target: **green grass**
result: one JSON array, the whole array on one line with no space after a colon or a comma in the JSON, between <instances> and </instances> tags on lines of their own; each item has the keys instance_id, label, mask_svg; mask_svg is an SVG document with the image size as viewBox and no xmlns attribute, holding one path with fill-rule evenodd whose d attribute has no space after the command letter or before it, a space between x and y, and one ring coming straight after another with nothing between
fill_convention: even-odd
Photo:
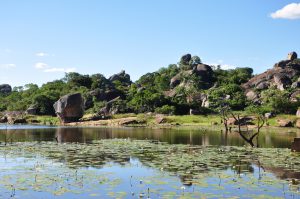
<instances>
[{"instance_id":1,"label":"green grass","mask_svg":"<svg viewBox=\"0 0 300 199\"><path fill-rule=\"evenodd\" d=\"M112 119L118 119L132 117L136 117L137 115L133 113L127 113L125 114L117 114L112 116Z\"/></svg>"},{"instance_id":2,"label":"green grass","mask_svg":"<svg viewBox=\"0 0 300 199\"><path fill-rule=\"evenodd\" d=\"M220 116L216 114L217 115L184 115L164 116L166 120L165 124L179 125L194 126L205 126L218 125L222 126ZM154 114L139 114L129 113L127 114L117 114L112 116L112 119L119 119L131 117L137 117L138 121L149 126L153 126L157 125ZM25 118L29 123L32 123L46 125L60 125L60 121L57 117L47 116L36 116L30 115ZM267 120L268 126L273 127L278 127L277 119L287 119L291 120L295 123L298 118L294 115L289 115L281 114ZM243 116L248 115L244 112L239 112L239 114ZM89 115L87 113L84 117ZM256 123L255 119L253 122Z\"/></svg>"},{"instance_id":3,"label":"green grass","mask_svg":"<svg viewBox=\"0 0 300 199\"><path fill-rule=\"evenodd\" d=\"M174 124L187 125L201 125L206 126L211 125L214 123L220 123L220 117L217 115L206 115L208 116L200 115L180 115L175 116L164 116L166 119L166 123ZM155 125L156 123L155 119L155 115L139 114L135 114L131 113L129 114L121 114L113 115L112 119L118 119L130 117L137 117L139 121L140 121L147 124L148 125Z\"/></svg>"},{"instance_id":4,"label":"green grass","mask_svg":"<svg viewBox=\"0 0 300 199\"><path fill-rule=\"evenodd\" d=\"M180 116L167 116L167 121L168 123L172 123L184 125L202 125L206 126L211 125L214 123L220 123L220 117L217 115L206 115L208 116L200 115L184 115Z\"/></svg>"},{"instance_id":5,"label":"green grass","mask_svg":"<svg viewBox=\"0 0 300 199\"><path fill-rule=\"evenodd\" d=\"M49 116L39 116L29 115L24 118L30 123L34 124L51 125L59 125L60 123L59 119L57 117Z\"/></svg>"},{"instance_id":6,"label":"green grass","mask_svg":"<svg viewBox=\"0 0 300 199\"><path fill-rule=\"evenodd\" d=\"M280 119L287 119L291 120L295 122L297 120L297 116L293 115L279 114L281 115L277 115L276 117L268 119L268 121L267 121L270 127L271 126L278 126L278 124L277 120Z\"/></svg>"}]
</instances>

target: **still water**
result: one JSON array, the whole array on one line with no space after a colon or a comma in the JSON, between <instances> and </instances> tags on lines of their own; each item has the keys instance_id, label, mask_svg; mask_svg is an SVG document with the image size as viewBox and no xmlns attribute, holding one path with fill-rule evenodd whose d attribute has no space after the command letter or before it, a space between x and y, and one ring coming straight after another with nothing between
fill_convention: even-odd
<instances>
[{"instance_id":1,"label":"still water","mask_svg":"<svg viewBox=\"0 0 300 199\"><path fill-rule=\"evenodd\" d=\"M208 146L206 145L227 146L242 146L246 145L245 141L236 133L222 133L218 130L199 128L160 128L129 128L89 127L59 127L61 128L45 126L17 125L10 126L0 125L0 142L9 141L17 142L30 141L52 141L57 139L60 142L73 142L88 143L94 140L122 138L129 138L141 140L157 140L162 142L166 142L170 144L182 144L201 145ZM300 137L300 131L294 129L290 130L282 129L264 131L260 134L258 142L260 147L271 148L290 148L291 143L295 137Z\"/></svg>"},{"instance_id":2,"label":"still water","mask_svg":"<svg viewBox=\"0 0 300 199\"><path fill-rule=\"evenodd\" d=\"M235 133L222 133L217 130L209 130L194 128L160 129L134 128L82 128L35 126L5 126L1 125L0 130L0 198L127 198L300 198L299 188L300 170L300 154L290 152L289 147L294 137L300 137L300 133L292 130L282 130L262 132L258 140L260 148L254 149L247 147L245 142Z\"/></svg>"}]
</instances>

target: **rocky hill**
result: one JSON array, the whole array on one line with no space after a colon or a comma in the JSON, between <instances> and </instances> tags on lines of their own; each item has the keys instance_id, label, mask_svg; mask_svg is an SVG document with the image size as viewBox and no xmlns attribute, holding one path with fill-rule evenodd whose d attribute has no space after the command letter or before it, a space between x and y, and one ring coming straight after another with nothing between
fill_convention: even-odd
<instances>
[{"instance_id":1,"label":"rocky hill","mask_svg":"<svg viewBox=\"0 0 300 199\"><path fill-rule=\"evenodd\" d=\"M297 57L297 52L292 52L288 54L286 61L285 59L275 64L272 69L270 69L265 72L261 74L256 75L252 78L246 83L242 85L248 100L258 104L262 103L261 97L261 93L265 90L270 89L277 89L281 91L288 91L291 102L297 100L296 98L300 93L300 61Z\"/></svg>"},{"instance_id":2,"label":"rocky hill","mask_svg":"<svg viewBox=\"0 0 300 199\"><path fill-rule=\"evenodd\" d=\"M234 110L244 110L256 106L263 107L265 111L279 113L295 113L300 105L298 98L300 94L300 61L297 56L296 51L288 54L287 59L276 63L274 67L261 74L253 76L253 70L250 68L238 68L229 70L225 70L218 66L211 66L202 62L200 57L189 54L185 54L180 58L179 62L160 69L156 72L148 73L140 77L136 82L132 82L129 75L124 71L107 78L103 74L83 75L76 73L69 73L62 79L46 83L40 87L34 84L29 84L23 87L19 87L12 89L11 86L6 84L0 85L0 112L9 111L26 111L31 114L50 115L56 114L52 105L63 96L74 93L80 93L84 99L84 107L86 113L96 113L105 112L106 114L125 113L133 112L136 113L144 113L153 112L165 114L196 114L217 113L220 107L227 105Z\"/></svg>"}]
</instances>

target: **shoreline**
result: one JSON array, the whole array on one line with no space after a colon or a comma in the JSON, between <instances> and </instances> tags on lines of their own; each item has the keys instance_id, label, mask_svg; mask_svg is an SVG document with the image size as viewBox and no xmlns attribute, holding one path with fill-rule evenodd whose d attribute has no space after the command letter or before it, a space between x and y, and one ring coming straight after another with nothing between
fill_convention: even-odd
<instances>
[{"instance_id":1,"label":"shoreline","mask_svg":"<svg viewBox=\"0 0 300 199\"><path fill-rule=\"evenodd\" d=\"M26 123L17 123L19 124L42 125L50 126L83 127L124 127L147 128L201 128L217 130L224 130L224 126L220 123L220 119L219 115L188 115L174 116L164 115L130 114L121 114L112 116L112 118L108 119L93 120L89 120L90 115L85 115L82 119L82 121L68 123L62 124L57 117L49 116L37 116L31 115L25 116ZM267 120L267 124L261 130L267 131L271 130L282 131L300 131L300 129L295 126L291 127L282 127L278 126L277 120L282 119L282 120L287 119L291 120L296 125L297 117L290 115L279 115L275 117ZM248 125L248 129L253 129L257 126L253 125ZM237 125L230 125L234 131Z\"/></svg>"}]
</instances>

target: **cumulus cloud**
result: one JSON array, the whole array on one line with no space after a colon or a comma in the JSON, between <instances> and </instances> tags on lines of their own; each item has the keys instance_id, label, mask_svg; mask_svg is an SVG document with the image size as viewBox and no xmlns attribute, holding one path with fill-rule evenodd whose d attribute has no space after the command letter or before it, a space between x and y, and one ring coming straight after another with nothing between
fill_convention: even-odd
<instances>
[{"instance_id":1,"label":"cumulus cloud","mask_svg":"<svg viewBox=\"0 0 300 199\"><path fill-rule=\"evenodd\" d=\"M280 9L275 12L271 13L270 17L271 16L274 19L300 19L300 3L293 3L289 4Z\"/></svg>"},{"instance_id":2,"label":"cumulus cloud","mask_svg":"<svg viewBox=\"0 0 300 199\"><path fill-rule=\"evenodd\" d=\"M47 64L39 62L40 63L36 63L35 66L36 69L45 69L49 67Z\"/></svg>"},{"instance_id":3,"label":"cumulus cloud","mask_svg":"<svg viewBox=\"0 0 300 199\"><path fill-rule=\"evenodd\" d=\"M221 64L220 67L225 70L233 69L237 68L235 66L227 64Z\"/></svg>"},{"instance_id":4,"label":"cumulus cloud","mask_svg":"<svg viewBox=\"0 0 300 199\"><path fill-rule=\"evenodd\" d=\"M224 64L224 61L223 60L219 60L215 63L210 63L209 65L217 67L218 66L222 67L220 68L226 70L232 69L234 69L237 67L229 64Z\"/></svg>"},{"instance_id":5,"label":"cumulus cloud","mask_svg":"<svg viewBox=\"0 0 300 199\"><path fill-rule=\"evenodd\" d=\"M44 52L39 52L35 54L36 56L41 57L49 56L49 54Z\"/></svg>"},{"instance_id":6,"label":"cumulus cloud","mask_svg":"<svg viewBox=\"0 0 300 199\"><path fill-rule=\"evenodd\" d=\"M11 69L16 67L16 65L14 64L2 64L1 66L0 64L0 68L3 69Z\"/></svg>"},{"instance_id":7,"label":"cumulus cloud","mask_svg":"<svg viewBox=\"0 0 300 199\"><path fill-rule=\"evenodd\" d=\"M76 68L72 68L68 67L67 68L63 67L52 67L45 63L42 63L40 62L35 64L35 68L42 71L47 73L54 72L64 72L68 73L71 72L75 72L76 70Z\"/></svg>"},{"instance_id":8,"label":"cumulus cloud","mask_svg":"<svg viewBox=\"0 0 300 199\"><path fill-rule=\"evenodd\" d=\"M57 68L53 67L55 68L49 68L44 70L44 72L64 72L68 73L71 72L75 72L76 70L76 68Z\"/></svg>"}]
</instances>

